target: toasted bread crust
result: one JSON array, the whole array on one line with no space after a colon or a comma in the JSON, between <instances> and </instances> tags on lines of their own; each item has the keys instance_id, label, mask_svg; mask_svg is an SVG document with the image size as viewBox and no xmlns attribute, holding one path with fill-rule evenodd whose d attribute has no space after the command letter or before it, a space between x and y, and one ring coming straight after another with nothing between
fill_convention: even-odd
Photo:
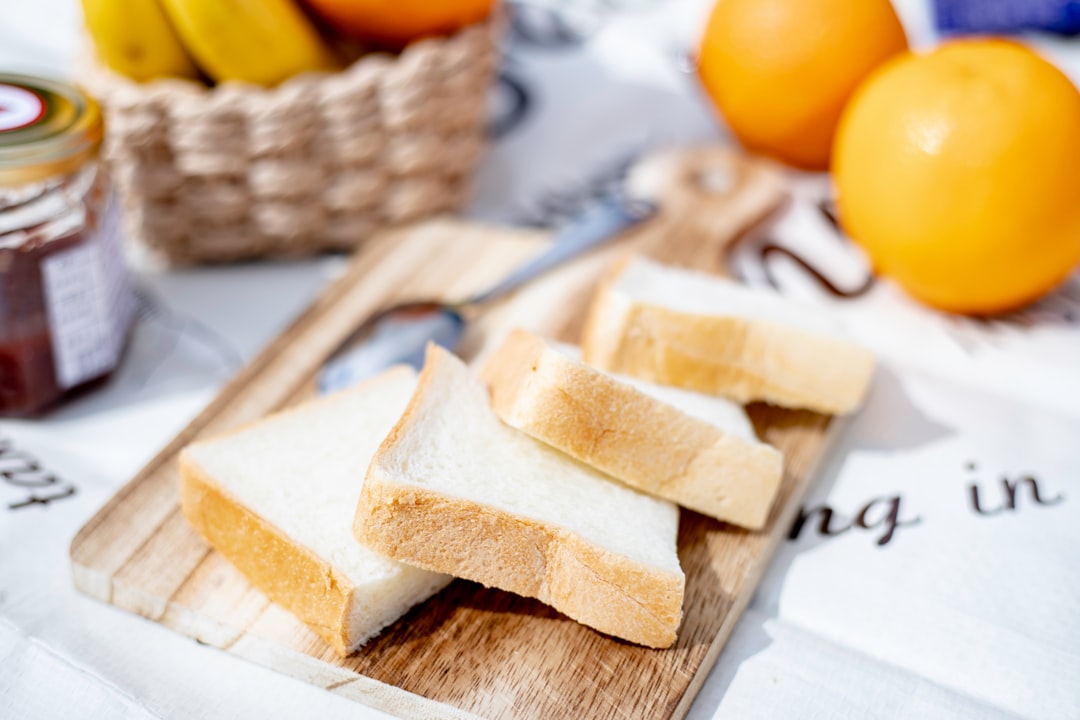
<instances>
[{"instance_id":1,"label":"toasted bread crust","mask_svg":"<svg viewBox=\"0 0 1080 720\"><path fill-rule=\"evenodd\" d=\"M591 305L582 341L585 361L599 368L655 382L723 396L741 403L763 401L784 407L803 408L829 414L848 414L861 406L876 364L872 353L859 346L765 320L745 317L696 315L631 300L612 288L626 262L616 266L599 288Z\"/></svg>"},{"instance_id":2,"label":"toasted bread crust","mask_svg":"<svg viewBox=\"0 0 1080 720\"><path fill-rule=\"evenodd\" d=\"M673 645L681 619L685 575L642 566L622 556L594 546L564 528L471 501L391 480L386 470L387 459L395 445L419 423L419 407L445 351L429 347L427 359L409 406L372 458L361 492L353 528L356 539L388 557L433 571L445 573L540 600L577 621L605 633L650 647L663 648Z\"/></svg>"},{"instance_id":3,"label":"toasted bread crust","mask_svg":"<svg viewBox=\"0 0 1080 720\"><path fill-rule=\"evenodd\" d=\"M489 359L482 374L491 392L493 408L504 422L627 484L718 519L755 529L763 527L782 476L782 455L772 447L734 436L572 359L548 346L542 339L518 329Z\"/></svg>"},{"instance_id":4,"label":"toasted bread crust","mask_svg":"<svg viewBox=\"0 0 1080 720\"><path fill-rule=\"evenodd\" d=\"M645 568L624 557L596 547L566 530L469 501L389 481L383 476L376 460L369 472L362 491L354 531L358 540L388 556L426 569L446 573L543 601L576 621L608 634L650 647L663 648L673 645L680 622L685 579L680 575Z\"/></svg>"},{"instance_id":5,"label":"toasted bread crust","mask_svg":"<svg viewBox=\"0 0 1080 720\"><path fill-rule=\"evenodd\" d=\"M298 545L276 526L246 508L199 466L185 451L180 457L180 494L183 514L196 532L223 555L256 587L295 615L328 643L342 658L350 653L347 623L354 590L349 580L309 549Z\"/></svg>"}]
</instances>

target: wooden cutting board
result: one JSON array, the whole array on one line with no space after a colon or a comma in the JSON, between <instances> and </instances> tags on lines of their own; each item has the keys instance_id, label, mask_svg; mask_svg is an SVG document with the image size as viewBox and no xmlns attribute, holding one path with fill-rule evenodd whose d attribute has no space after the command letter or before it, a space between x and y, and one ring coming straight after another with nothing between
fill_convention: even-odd
<instances>
[{"instance_id":1,"label":"wooden cutting board","mask_svg":"<svg viewBox=\"0 0 1080 720\"><path fill-rule=\"evenodd\" d=\"M678 553L687 577L683 623L675 647L655 651L613 639L581 626L540 603L460 580L413 611L356 654L343 660L309 629L253 588L224 558L203 543L187 525L179 509L176 453L195 438L217 434L312 396L316 371L343 338L373 311L395 300L436 296L459 298L485 286L543 247L543 234L440 221L379 237L353 259L345 274L298 320L222 391L221 395L128 484L79 532L70 549L78 589L214 646L337 693L403 717L578 718L683 718L786 532L826 443L829 417L752 405L750 412L760 436L785 452L785 477L766 530L754 534L683 510ZM460 353L475 359L511 328L519 325L564 341L576 341L593 284L615 256L632 247L669 262L718 270L724 244L778 204L782 195L774 176L722 154L715 161L738 165L735 187L689 213L685 195L666 201L662 215L618 242L555 271L478 318L466 336Z\"/></svg>"}]
</instances>

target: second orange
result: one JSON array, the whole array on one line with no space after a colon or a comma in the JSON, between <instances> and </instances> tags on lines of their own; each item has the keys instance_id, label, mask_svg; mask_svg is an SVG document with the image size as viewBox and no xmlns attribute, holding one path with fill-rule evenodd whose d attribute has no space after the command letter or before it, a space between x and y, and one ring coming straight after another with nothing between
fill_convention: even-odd
<instances>
[{"instance_id":1,"label":"second orange","mask_svg":"<svg viewBox=\"0 0 1080 720\"><path fill-rule=\"evenodd\" d=\"M908 48L905 32L889 0L718 0L708 21L699 52L699 73L706 90L734 135L749 149L806 170L827 170L835 130L844 106L862 79L883 61Z\"/></svg>"}]
</instances>

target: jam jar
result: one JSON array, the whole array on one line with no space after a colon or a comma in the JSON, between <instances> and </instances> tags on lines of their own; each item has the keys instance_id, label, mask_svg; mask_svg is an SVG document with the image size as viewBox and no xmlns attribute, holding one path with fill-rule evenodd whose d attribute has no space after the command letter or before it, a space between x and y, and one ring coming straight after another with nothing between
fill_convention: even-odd
<instances>
[{"instance_id":1,"label":"jam jar","mask_svg":"<svg viewBox=\"0 0 1080 720\"><path fill-rule=\"evenodd\" d=\"M76 87L61 82L22 75L0 74L0 416L22 416L39 412L83 386L111 373L119 361L132 321L135 300L123 260L118 211L99 157L103 134L103 119L98 105Z\"/></svg>"}]
</instances>

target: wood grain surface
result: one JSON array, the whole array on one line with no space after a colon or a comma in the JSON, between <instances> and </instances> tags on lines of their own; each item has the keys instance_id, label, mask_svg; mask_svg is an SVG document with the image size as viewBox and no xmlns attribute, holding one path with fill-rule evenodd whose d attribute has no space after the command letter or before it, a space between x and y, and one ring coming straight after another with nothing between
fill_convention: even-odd
<instances>
[{"instance_id":1,"label":"wood grain surface","mask_svg":"<svg viewBox=\"0 0 1080 720\"><path fill-rule=\"evenodd\" d=\"M538 602L459 580L406 616L356 654L342 660L316 635L253 588L224 558L203 543L187 525L179 510L176 453L195 438L216 434L310 397L320 364L364 317L393 301L436 296L453 300L485 286L543 247L544 234L483 227L447 219L380 237L356 256L341 279L247 368L173 441L81 530L70 547L76 583L80 590L216 647L405 718L680 718L684 716L786 532L827 441L828 417L761 406L749 408L759 435L785 452L785 477L766 529L755 534L683 510L678 551L687 579L683 622L676 645L668 650L652 650L622 642L583 627ZM468 359L482 355L516 325L562 340L576 341L593 285L612 259L632 247L667 262L719 271L725 245L781 202L782 190L774 174L722 153L712 161L737 170L734 191L695 199L677 177L660 175L668 196L658 217L618 241L552 273L474 319L459 351ZM700 154L677 162L679 172L695 181Z\"/></svg>"}]
</instances>

